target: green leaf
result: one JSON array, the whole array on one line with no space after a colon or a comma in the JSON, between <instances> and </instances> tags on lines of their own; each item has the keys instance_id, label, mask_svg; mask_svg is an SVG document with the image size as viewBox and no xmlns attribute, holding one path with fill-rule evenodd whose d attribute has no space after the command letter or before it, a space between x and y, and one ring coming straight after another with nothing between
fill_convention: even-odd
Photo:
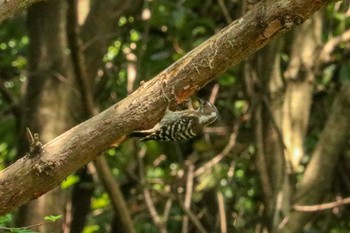
<instances>
[{"instance_id":1,"label":"green leaf","mask_svg":"<svg viewBox=\"0 0 350 233\"><path fill-rule=\"evenodd\" d=\"M107 194L105 193L103 194L99 197L93 198L92 201L91 205L93 210L97 209L100 209L105 207L109 205L110 205L110 200Z\"/></svg>"},{"instance_id":2,"label":"green leaf","mask_svg":"<svg viewBox=\"0 0 350 233\"><path fill-rule=\"evenodd\" d=\"M19 228L12 228L11 231L13 233L38 233L37 231L29 230L31 229Z\"/></svg>"},{"instance_id":3,"label":"green leaf","mask_svg":"<svg viewBox=\"0 0 350 233\"><path fill-rule=\"evenodd\" d=\"M97 225L89 225L91 226L86 226L83 231L83 233L92 233L96 232L101 228Z\"/></svg>"},{"instance_id":4,"label":"green leaf","mask_svg":"<svg viewBox=\"0 0 350 233\"><path fill-rule=\"evenodd\" d=\"M61 216L63 215L48 215L50 216L46 216L45 215L44 220L48 221L55 222L63 217Z\"/></svg>"},{"instance_id":5,"label":"green leaf","mask_svg":"<svg viewBox=\"0 0 350 233\"><path fill-rule=\"evenodd\" d=\"M7 214L4 216L0 216L0 225L6 225L4 224L8 223L12 221L12 215L11 214Z\"/></svg>"},{"instance_id":6,"label":"green leaf","mask_svg":"<svg viewBox=\"0 0 350 233\"><path fill-rule=\"evenodd\" d=\"M80 179L79 176L75 175L69 175L61 184L61 188L64 189L68 189L66 188L70 187L78 182L79 182Z\"/></svg>"},{"instance_id":7,"label":"green leaf","mask_svg":"<svg viewBox=\"0 0 350 233\"><path fill-rule=\"evenodd\" d=\"M349 84L350 82L350 66L346 65L342 65L340 69L340 80L342 84Z\"/></svg>"},{"instance_id":8,"label":"green leaf","mask_svg":"<svg viewBox=\"0 0 350 233\"><path fill-rule=\"evenodd\" d=\"M231 86L235 84L236 82L236 77L232 75L228 74L222 74L218 80L219 84L222 86Z\"/></svg>"}]
</instances>

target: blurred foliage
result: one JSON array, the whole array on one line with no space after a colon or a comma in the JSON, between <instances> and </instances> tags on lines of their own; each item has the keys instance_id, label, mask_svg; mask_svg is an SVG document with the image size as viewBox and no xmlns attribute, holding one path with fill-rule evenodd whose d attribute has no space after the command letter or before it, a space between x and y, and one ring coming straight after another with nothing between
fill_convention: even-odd
<instances>
[{"instance_id":1,"label":"blurred foliage","mask_svg":"<svg viewBox=\"0 0 350 233\"><path fill-rule=\"evenodd\" d=\"M15 110L18 106L21 95L21 89L25 80L25 70L27 62L27 54L26 54L28 43L28 37L26 34L25 24L23 22L24 19L21 15L11 20L2 23L0 30L0 90L1 88L0 97L0 169L2 169L9 164L8 163L14 159L17 150L16 147L18 132L19 119L14 116Z\"/></svg>"},{"instance_id":2,"label":"blurred foliage","mask_svg":"<svg viewBox=\"0 0 350 233\"><path fill-rule=\"evenodd\" d=\"M22 233L39 233L30 229L30 227L19 227L21 228L14 227L14 218L12 214L7 214L3 216L0 216L0 232ZM51 215L49 216L45 216L44 218L45 222L38 223L39 225L46 224L50 224L50 222L54 222L62 218L62 216L61 215L53 216L55 215Z\"/></svg>"},{"instance_id":3,"label":"blurred foliage","mask_svg":"<svg viewBox=\"0 0 350 233\"><path fill-rule=\"evenodd\" d=\"M224 130L200 136L192 141L177 143L165 143L153 142L141 143L134 140L128 140L119 147L105 152L105 156L116 179L120 183L131 212L137 232L142 233L158 232L149 215L143 198L138 159L141 150L145 148L144 166L147 185L155 199L157 210L162 214L169 195L176 195L182 202L189 172L188 161L198 168L222 151L228 141L234 121L245 113L249 104L244 92L245 88L242 79L242 66L237 66L230 69L200 91L198 96L208 99L214 85L219 84L219 94L215 100L221 117L210 127L214 129L224 127ZM116 26L126 31L110 45L103 59L104 65L99 72L96 81L95 101L100 108L104 109L127 96L128 72L128 53L136 56L137 75L134 90L142 80L147 81L224 27L227 23L218 2L213 0L174 1L166 0L156 1L145 1L144 10L150 12L150 18L121 17ZM223 194L227 216L238 232L254 232L262 211L262 197L258 174L253 164L254 148L250 122L244 122L241 126L236 148L230 151L220 163L195 178L192 200L192 208L201 215L201 220L209 232L217 232L218 227L217 204L216 194L219 192ZM18 128L21 118L14 113L14 108L20 104L26 76L28 38L25 27L24 17L20 15L7 21L0 28L0 82L2 91L0 95L0 169L4 168L13 160L17 153L16 146L19 142ZM343 55L341 47L334 55L340 62L327 65L317 79L313 108L313 112L319 112L318 116L311 116L310 125L305 147L307 154L304 159L304 165L308 162L310 153L315 145L326 118L329 107L340 84L350 81L350 62L341 62ZM114 216L108 196L99 181L95 180L95 188L90 211L84 233L109 232ZM325 41L341 33L350 27L350 17L340 8L344 5L335 4L329 6L324 12L326 18L323 36ZM315 233L327 232L336 233L349 232L350 226L347 217L350 213L348 207L344 207L336 213L328 213L323 216L328 222L321 222L304 232ZM169 232L180 232L184 212L178 201L174 201L169 214L168 225ZM225 1L228 11L234 19L240 16L242 5L239 1ZM61 188L68 192L79 181L79 177L73 174L61 184ZM0 218L0 227L12 222L12 214ZM349 196L349 191L334 184L334 191ZM284 63L288 65L289 59L287 52L281 56ZM5 98L7 92L13 99ZM291 50L287 43L285 51ZM348 163L350 155L349 150L347 156ZM344 43L343 47L350 46Z\"/></svg>"}]
</instances>

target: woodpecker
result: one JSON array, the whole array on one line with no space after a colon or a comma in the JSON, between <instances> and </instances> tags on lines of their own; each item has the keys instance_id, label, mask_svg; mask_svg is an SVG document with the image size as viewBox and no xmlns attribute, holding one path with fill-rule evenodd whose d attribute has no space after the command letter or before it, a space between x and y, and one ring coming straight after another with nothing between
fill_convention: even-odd
<instances>
[{"instance_id":1,"label":"woodpecker","mask_svg":"<svg viewBox=\"0 0 350 233\"><path fill-rule=\"evenodd\" d=\"M202 131L204 127L212 123L216 120L218 116L218 112L216 108L212 103L199 99L200 106L196 109L188 109L176 111L171 111L168 107L160 122L155 125L152 129L139 131L135 131L129 136L134 137L141 137L141 141L153 140L164 141L176 141L187 140L193 138L197 135Z\"/></svg>"}]
</instances>

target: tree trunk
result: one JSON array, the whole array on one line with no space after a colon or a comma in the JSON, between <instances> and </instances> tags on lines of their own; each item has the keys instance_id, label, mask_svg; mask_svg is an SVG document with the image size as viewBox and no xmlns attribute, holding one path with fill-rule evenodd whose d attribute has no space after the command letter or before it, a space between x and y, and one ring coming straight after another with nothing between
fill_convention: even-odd
<instances>
[{"instance_id":1,"label":"tree trunk","mask_svg":"<svg viewBox=\"0 0 350 233\"><path fill-rule=\"evenodd\" d=\"M254 63L247 64L246 73L248 80L248 88L255 110L255 125L257 152L256 157L256 165L259 172L262 187L265 198L266 218L271 221L267 224L271 232L275 232L282 221L283 217L288 215L290 211L291 187L290 175L298 168L300 161L304 154L304 140L310 111L313 92L314 72L313 70L316 50L320 44L321 34L321 13L316 13L311 19L300 27L295 33L291 57L288 69L283 78L281 64L282 48L281 39L275 41L254 56Z\"/></svg>"},{"instance_id":2,"label":"tree trunk","mask_svg":"<svg viewBox=\"0 0 350 233\"><path fill-rule=\"evenodd\" d=\"M317 51L321 45L322 29L322 12L317 12L310 20L301 26L299 30L295 30L292 51L288 68L285 73L286 91L284 99L282 126L282 130L284 141L286 148L286 159L292 167L295 172L298 169L300 162L304 155L304 140L308 124L312 99L314 90L315 71L314 70Z\"/></svg>"},{"instance_id":3,"label":"tree trunk","mask_svg":"<svg viewBox=\"0 0 350 233\"><path fill-rule=\"evenodd\" d=\"M58 135L75 125L81 114L79 106L79 102L74 87L74 76L69 54L67 52L66 23L66 6L65 1L54 0L46 3L39 3L34 5L29 9L28 16L28 28L30 41L29 50L29 74L23 109L25 110L24 115L23 128L28 127L34 132L38 132L40 136L40 140L45 143L51 140ZM44 217L50 215L64 215L64 210L66 199L66 195L59 187L52 191L23 207L20 212L20 225L25 226L37 224L43 222ZM34 229L40 232L58 232L62 225L62 219L53 224L44 224Z\"/></svg>"},{"instance_id":4,"label":"tree trunk","mask_svg":"<svg viewBox=\"0 0 350 233\"><path fill-rule=\"evenodd\" d=\"M282 38L275 40L249 60L245 65L245 75L248 95L250 96L251 104L253 108L256 151L255 163L259 173L264 199L265 206L264 217L267 221L264 226L271 231L276 227L278 220L277 214L282 208L278 203L278 196L287 195L289 189L284 189L286 178L286 167L283 149L283 143L280 128L282 106L281 97L283 94L283 83L281 75L280 59L282 50ZM283 193L285 190L287 193Z\"/></svg>"}]
</instances>

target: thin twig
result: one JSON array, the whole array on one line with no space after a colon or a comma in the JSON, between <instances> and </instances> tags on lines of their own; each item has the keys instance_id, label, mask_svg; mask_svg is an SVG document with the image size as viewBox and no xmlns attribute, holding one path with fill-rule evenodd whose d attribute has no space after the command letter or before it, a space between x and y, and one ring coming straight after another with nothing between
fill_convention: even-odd
<instances>
[{"instance_id":1,"label":"thin twig","mask_svg":"<svg viewBox=\"0 0 350 233\"><path fill-rule=\"evenodd\" d=\"M186 186L186 190L184 204L185 208L190 209L192 196L193 190L193 186L194 170L194 166L191 161L187 161L188 163L188 172ZM188 229L189 223L189 219L188 215L186 215L183 217L182 228L182 233L186 233L190 231Z\"/></svg>"},{"instance_id":2,"label":"thin twig","mask_svg":"<svg viewBox=\"0 0 350 233\"><path fill-rule=\"evenodd\" d=\"M215 84L212 89L211 92L209 99L209 103L210 102L214 104L219 92L220 86L219 84Z\"/></svg>"},{"instance_id":3,"label":"thin twig","mask_svg":"<svg viewBox=\"0 0 350 233\"><path fill-rule=\"evenodd\" d=\"M217 194L218 204L220 220L220 225L221 233L227 233L227 222L225 210L225 207L223 195L221 191L217 192Z\"/></svg>"},{"instance_id":4,"label":"thin twig","mask_svg":"<svg viewBox=\"0 0 350 233\"><path fill-rule=\"evenodd\" d=\"M156 209L150 193L150 191L146 184L144 165L143 159L146 153L146 147L142 147L138 154L138 159L139 173L141 184L143 188L144 199L149 212L152 220L157 227L158 227L160 232L163 233L167 233L166 224L163 223L165 223L161 218Z\"/></svg>"},{"instance_id":5,"label":"thin twig","mask_svg":"<svg viewBox=\"0 0 350 233\"><path fill-rule=\"evenodd\" d=\"M119 33L115 32L111 33L106 34L108 33L101 35L97 35L94 37L90 39L81 45L81 50L84 51L93 44L99 41L105 40L112 39L119 35Z\"/></svg>"},{"instance_id":6,"label":"thin twig","mask_svg":"<svg viewBox=\"0 0 350 233\"><path fill-rule=\"evenodd\" d=\"M142 70L142 63L144 59L144 57L148 44L149 41L150 25L152 15L152 11L149 6L150 2L150 0L146 0L148 1L144 1L145 5L146 5L144 9L142 11L142 15L141 17L144 22L143 25L144 28L142 34L142 43L140 46L139 52L137 55L137 62L136 66L138 71ZM137 75L136 80L143 80L144 77L141 76L145 73L143 72L138 72Z\"/></svg>"},{"instance_id":7,"label":"thin twig","mask_svg":"<svg viewBox=\"0 0 350 233\"><path fill-rule=\"evenodd\" d=\"M285 150L287 149L285 143L284 145L283 135L278 125L274 116L273 111L271 108L271 105L266 95L265 94L262 98L264 104L267 110L269 115L270 115L270 118L272 125L276 132L279 140L278 141L282 148Z\"/></svg>"},{"instance_id":8,"label":"thin twig","mask_svg":"<svg viewBox=\"0 0 350 233\"><path fill-rule=\"evenodd\" d=\"M335 37L327 41L322 48L319 56L318 57L318 65L331 62L333 60L332 56L331 56L335 49L342 43L346 43L350 41L350 29L348 29L338 36Z\"/></svg>"},{"instance_id":9,"label":"thin twig","mask_svg":"<svg viewBox=\"0 0 350 233\"><path fill-rule=\"evenodd\" d=\"M230 17L229 11L226 6L223 0L218 0L219 5L222 12L225 18L227 24L229 24L233 21L231 15Z\"/></svg>"},{"instance_id":10,"label":"thin twig","mask_svg":"<svg viewBox=\"0 0 350 233\"><path fill-rule=\"evenodd\" d=\"M193 223L196 227L199 233L208 233L197 217L191 210L191 209L186 208L184 204L181 200L178 200L179 203L182 209L189 217Z\"/></svg>"},{"instance_id":11,"label":"thin twig","mask_svg":"<svg viewBox=\"0 0 350 233\"><path fill-rule=\"evenodd\" d=\"M278 227L279 225L280 218L280 214L282 211L282 207L284 199L284 195L283 190L280 190L277 195L276 206L275 211L274 209L273 222L272 226L274 227Z\"/></svg>"},{"instance_id":12,"label":"thin twig","mask_svg":"<svg viewBox=\"0 0 350 233\"><path fill-rule=\"evenodd\" d=\"M2 227L1 225L0 230L4 230L10 232L14 232L14 229L18 230L23 230L25 233L25 229L26 231L27 229L36 227L48 224L52 224L54 222L43 222L35 224L34 224L23 227L18 228L4 227ZM21 231L17 231L19 232Z\"/></svg>"},{"instance_id":13,"label":"thin twig","mask_svg":"<svg viewBox=\"0 0 350 233\"><path fill-rule=\"evenodd\" d=\"M91 117L97 113L95 109L93 97L93 89L90 84L87 73L85 63L85 59L84 55L82 51L82 43L79 36L80 32L79 29L77 13L77 1L68 1L69 6L68 17L68 22L67 26L68 38L69 45L71 52L71 56L75 72L75 76L77 80L80 93L82 96L82 101L83 101L82 105L85 109L87 116Z\"/></svg>"},{"instance_id":14,"label":"thin twig","mask_svg":"<svg viewBox=\"0 0 350 233\"><path fill-rule=\"evenodd\" d=\"M335 208L343 205L350 204L350 197L342 199L333 202L321 204L313 205L294 205L293 208L294 210L302 212L313 212L325 210Z\"/></svg>"},{"instance_id":15,"label":"thin twig","mask_svg":"<svg viewBox=\"0 0 350 233\"><path fill-rule=\"evenodd\" d=\"M163 213L163 222L165 222L165 224L168 220L170 213L171 208L172 206L173 200L170 198L169 197L165 205Z\"/></svg>"},{"instance_id":16,"label":"thin twig","mask_svg":"<svg viewBox=\"0 0 350 233\"><path fill-rule=\"evenodd\" d=\"M156 192L161 195L164 196L171 198L171 199L176 201L180 204L179 205L184 212L186 214L190 217L189 218L197 229L196 233L197 232L202 233L208 233L205 229L204 227L199 220L197 216L193 213L191 209L186 208L185 205L182 200L171 193L167 193L161 192L158 190L154 190L154 192Z\"/></svg>"},{"instance_id":17,"label":"thin twig","mask_svg":"<svg viewBox=\"0 0 350 233\"><path fill-rule=\"evenodd\" d=\"M228 143L223 150L212 159L204 165L196 170L194 173L195 178L196 177L200 175L204 172L210 169L222 160L233 148L236 144L236 140L239 130L240 124L241 126L242 116L235 124L234 122L233 130L232 134L231 132L230 138Z\"/></svg>"},{"instance_id":18,"label":"thin twig","mask_svg":"<svg viewBox=\"0 0 350 233\"><path fill-rule=\"evenodd\" d=\"M262 109L261 105L257 105L255 110L254 119L256 123L255 129L256 141L256 165L259 172L262 185L263 192L267 200L268 199L272 197L272 186L268 171L266 157L264 147L263 125L262 114Z\"/></svg>"},{"instance_id":19,"label":"thin twig","mask_svg":"<svg viewBox=\"0 0 350 233\"><path fill-rule=\"evenodd\" d=\"M127 65L127 90L128 94L131 94L134 90L134 85L136 80L137 74L137 66L136 68L137 59L136 55L130 50L131 51L127 51L125 55L127 62L126 67Z\"/></svg>"}]
</instances>

